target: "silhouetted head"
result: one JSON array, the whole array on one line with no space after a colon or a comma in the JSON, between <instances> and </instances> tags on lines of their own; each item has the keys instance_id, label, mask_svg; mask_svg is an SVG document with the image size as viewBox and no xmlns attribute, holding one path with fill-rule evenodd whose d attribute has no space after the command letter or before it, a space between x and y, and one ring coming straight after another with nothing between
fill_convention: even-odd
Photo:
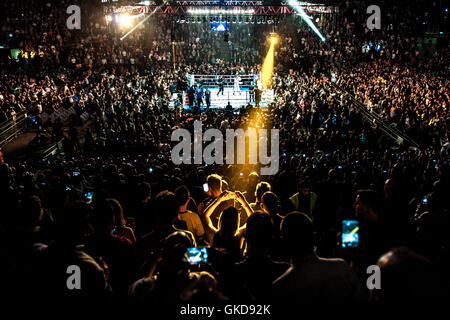
<instances>
[{"instance_id":1,"label":"silhouetted head","mask_svg":"<svg viewBox=\"0 0 450 320\"><path fill-rule=\"evenodd\" d=\"M123 211L123 208L119 201L115 199L106 199L106 200L111 207L113 211L113 225L118 226L122 226L126 225L126 222Z\"/></svg>"},{"instance_id":2,"label":"silhouetted head","mask_svg":"<svg viewBox=\"0 0 450 320\"><path fill-rule=\"evenodd\" d=\"M229 207L222 212L219 219L219 223L218 225L219 229L219 233L224 236L233 237L235 236L239 227L240 220L239 215L237 209L233 207Z\"/></svg>"},{"instance_id":3,"label":"silhouetted head","mask_svg":"<svg viewBox=\"0 0 450 320\"><path fill-rule=\"evenodd\" d=\"M178 216L178 212L179 208L175 194L167 190L163 190L155 198L155 205L159 219L160 223L164 225L165 224L172 224L174 220Z\"/></svg>"},{"instance_id":4,"label":"silhouetted head","mask_svg":"<svg viewBox=\"0 0 450 320\"><path fill-rule=\"evenodd\" d=\"M206 182L208 183L209 189L207 193L211 196L215 196L219 195L222 191L222 179L219 175L215 174L212 174L207 177Z\"/></svg>"},{"instance_id":5,"label":"silhouetted head","mask_svg":"<svg viewBox=\"0 0 450 320\"><path fill-rule=\"evenodd\" d=\"M390 250L382 256L380 258L377 263L380 268L380 289L372 291L377 300L391 301L406 300L404 301L431 299L442 297L442 292L440 289L440 284L442 280L438 277L438 273L429 260L406 247L397 247Z\"/></svg>"},{"instance_id":6,"label":"silhouetted head","mask_svg":"<svg viewBox=\"0 0 450 320\"><path fill-rule=\"evenodd\" d=\"M256 251L259 252L264 251L269 248L272 240L272 225L271 221L270 216L263 212L257 211L249 217L247 221L246 234L246 239L251 253Z\"/></svg>"},{"instance_id":7,"label":"silhouetted head","mask_svg":"<svg viewBox=\"0 0 450 320\"><path fill-rule=\"evenodd\" d=\"M300 196L308 196L310 195L310 191L311 185L309 181L305 180L300 180L297 185L297 189L300 194Z\"/></svg>"},{"instance_id":8,"label":"silhouetted head","mask_svg":"<svg viewBox=\"0 0 450 320\"><path fill-rule=\"evenodd\" d=\"M261 207L263 211L271 215L276 215L278 212L278 198L274 192L268 191L263 194L261 203Z\"/></svg>"},{"instance_id":9,"label":"silhouetted head","mask_svg":"<svg viewBox=\"0 0 450 320\"><path fill-rule=\"evenodd\" d=\"M313 252L314 246L314 237L312 220L305 214L300 212L295 211L286 215L281 224L281 229L282 237L289 251L291 257L299 257L307 255Z\"/></svg>"},{"instance_id":10,"label":"silhouetted head","mask_svg":"<svg viewBox=\"0 0 450 320\"><path fill-rule=\"evenodd\" d=\"M137 184L136 197L139 202L147 202L150 200L151 196L151 187L149 183L144 182Z\"/></svg>"},{"instance_id":11,"label":"silhouetted head","mask_svg":"<svg viewBox=\"0 0 450 320\"><path fill-rule=\"evenodd\" d=\"M179 207L186 205L188 202L190 198L190 193L188 188L184 185L180 186L175 189L175 194L177 198L177 202Z\"/></svg>"},{"instance_id":12,"label":"silhouetted head","mask_svg":"<svg viewBox=\"0 0 450 320\"><path fill-rule=\"evenodd\" d=\"M181 294L181 300L196 301L200 303L222 301L227 299L223 294L219 287L217 282L213 275L208 272L204 271L197 272L191 272L189 276L191 280L189 284Z\"/></svg>"},{"instance_id":13,"label":"silhouetted head","mask_svg":"<svg viewBox=\"0 0 450 320\"><path fill-rule=\"evenodd\" d=\"M256 187L255 196L257 201L260 202L262 197L265 192L270 191L271 191L271 187L269 183L264 181L260 182L259 182Z\"/></svg>"},{"instance_id":14,"label":"silhouetted head","mask_svg":"<svg viewBox=\"0 0 450 320\"><path fill-rule=\"evenodd\" d=\"M372 190L358 190L356 199L354 204L355 214L361 221L371 221L378 220L379 216L380 209L382 201L378 194Z\"/></svg>"},{"instance_id":15,"label":"silhouetted head","mask_svg":"<svg viewBox=\"0 0 450 320\"><path fill-rule=\"evenodd\" d=\"M161 271L161 275L164 279L167 275L168 279L170 279L171 275L180 274L184 272L179 272L183 269L185 274L188 269L187 263L184 259L185 254L187 251L187 249L196 245L193 241L193 237L190 232L182 231L176 231L165 238L162 242L162 250L161 254L162 260Z\"/></svg>"}]
</instances>

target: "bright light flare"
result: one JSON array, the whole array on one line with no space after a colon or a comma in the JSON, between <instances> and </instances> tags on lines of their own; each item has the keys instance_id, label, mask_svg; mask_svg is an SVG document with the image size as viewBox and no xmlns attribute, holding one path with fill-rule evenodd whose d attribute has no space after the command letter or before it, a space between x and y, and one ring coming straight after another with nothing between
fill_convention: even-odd
<instances>
[{"instance_id":1,"label":"bright light flare","mask_svg":"<svg viewBox=\"0 0 450 320\"><path fill-rule=\"evenodd\" d=\"M271 35L269 39L270 41L270 46L262 66L261 73L261 81L264 89L270 88L272 80L273 73L274 67L274 61L275 45L277 41L277 37L275 35Z\"/></svg>"},{"instance_id":2,"label":"bright light flare","mask_svg":"<svg viewBox=\"0 0 450 320\"><path fill-rule=\"evenodd\" d=\"M146 21L153 15L153 14L154 13L150 14L145 17L140 21L132 28L123 36L119 39L122 41L129 35ZM131 16L132 20L141 17L145 15L141 13L141 14L133 16ZM131 22L130 25L131 27Z\"/></svg>"},{"instance_id":3,"label":"bright light flare","mask_svg":"<svg viewBox=\"0 0 450 320\"><path fill-rule=\"evenodd\" d=\"M289 0L288 2L296 11L308 25L318 36L324 43L326 39L325 38L320 32L300 5L297 0Z\"/></svg>"},{"instance_id":4,"label":"bright light flare","mask_svg":"<svg viewBox=\"0 0 450 320\"><path fill-rule=\"evenodd\" d=\"M272 35L269 39L271 43L272 44L276 44L278 40L276 36Z\"/></svg>"},{"instance_id":5,"label":"bright light flare","mask_svg":"<svg viewBox=\"0 0 450 320\"><path fill-rule=\"evenodd\" d=\"M123 14L121 15L120 16L120 25L123 27L127 28L131 26L132 22L132 17L128 14Z\"/></svg>"}]
</instances>

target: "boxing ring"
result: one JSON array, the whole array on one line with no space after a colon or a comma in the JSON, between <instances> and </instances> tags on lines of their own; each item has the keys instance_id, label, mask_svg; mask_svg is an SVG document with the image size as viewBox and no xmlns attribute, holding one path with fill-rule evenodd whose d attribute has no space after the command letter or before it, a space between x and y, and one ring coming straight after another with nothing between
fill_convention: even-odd
<instances>
[{"instance_id":1,"label":"boxing ring","mask_svg":"<svg viewBox=\"0 0 450 320\"><path fill-rule=\"evenodd\" d=\"M191 90L195 90L194 99L194 106L198 101L198 96L202 97L200 108L207 108L206 95L205 93L208 88L210 94L210 108L225 108L229 103L234 110L240 108L249 104L255 107L257 96L256 89L261 89L260 78L260 74L240 75L206 75L188 74L187 79L188 85ZM273 100L273 90L270 89L266 90L262 90L260 107L267 107ZM189 100L188 93L184 91L183 98L183 108L189 108ZM197 93L200 91L204 93Z\"/></svg>"}]
</instances>

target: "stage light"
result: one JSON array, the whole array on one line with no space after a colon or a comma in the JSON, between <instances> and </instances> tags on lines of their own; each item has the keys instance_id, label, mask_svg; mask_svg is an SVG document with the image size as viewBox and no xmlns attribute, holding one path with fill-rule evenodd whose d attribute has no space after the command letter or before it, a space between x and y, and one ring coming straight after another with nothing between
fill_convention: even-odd
<instances>
[{"instance_id":1,"label":"stage light","mask_svg":"<svg viewBox=\"0 0 450 320\"><path fill-rule=\"evenodd\" d=\"M296 11L308 25L319 37L324 43L326 39L325 38L320 32L317 28L303 9L297 0L289 0L288 2Z\"/></svg>"},{"instance_id":2,"label":"stage light","mask_svg":"<svg viewBox=\"0 0 450 320\"><path fill-rule=\"evenodd\" d=\"M132 19L130 15L126 13L127 14L121 14L120 17L120 25L123 27L130 27L132 22Z\"/></svg>"},{"instance_id":3,"label":"stage light","mask_svg":"<svg viewBox=\"0 0 450 320\"><path fill-rule=\"evenodd\" d=\"M270 37L269 38L269 39L271 43L272 44L276 44L278 40L277 36L275 35L277 34L271 33Z\"/></svg>"},{"instance_id":4,"label":"stage light","mask_svg":"<svg viewBox=\"0 0 450 320\"><path fill-rule=\"evenodd\" d=\"M108 23L112 21L113 20L112 16L108 15L106 16L105 17L105 18L107 22Z\"/></svg>"},{"instance_id":5,"label":"stage light","mask_svg":"<svg viewBox=\"0 0 450 320\"><path fill-rule=\"evenodd\" d=\"M118 24L120 19L119 16L118 12L117 14L116 12L113 16L113 19L116 24Z\"/></svg>"}]
</instances>

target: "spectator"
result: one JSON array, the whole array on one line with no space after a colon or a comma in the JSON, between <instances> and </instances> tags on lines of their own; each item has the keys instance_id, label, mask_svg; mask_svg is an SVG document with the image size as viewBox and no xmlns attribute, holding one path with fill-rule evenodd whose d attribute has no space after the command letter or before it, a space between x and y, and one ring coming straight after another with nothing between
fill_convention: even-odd
<instances>
[{"instance_id":1,"label":"spectator","mask_svg":"<svg viewBox=\"0 0 450 320\"><path fill-rule=\"evenodd\" d=\"M114 213L113 234L122 237L126 238L132 244L136 244L136 238L134 232L132 228L127 226L127 223L123 213L123 209L120 203L115 199L107 199L107 201L112 208Z\"/></svg>"},{"instance_id":2,"label":"spectator","mask_svg":"<svg viewBox=\"0 0 450 320\"><path fill-rule=\"evenodd\" d=\"M300 180L297 187L299 191L291 197L289 199L291 203L292 207L294 211L299 211L306 212L310 218L313 218L313 214L318 198L317 194L310 190L310 183L304 180Z\"/></svg>"},{"instance_id":3,"label":"spectator","mask_svg":"<svg viewBox=\"0 0 450 320\"><path fill-rule=\"evenodd\" d=\"M314 251L314 244L313 225L311 219L305 214L298 212L292 212L287 215L283 221L282 226L282 235L290 253L292 266L281 276L273 283L276 296L282 299L289 300L311 300L315 301L320 300L332 301L343 300L358 300L362 299L362 287L354 271L341 259L327 259L318 257Z\"/></svg>"},{"instance_id":4,"label":"spectator","mask_svg":"<svg viewBox=\"0 0 450 320\"><path fill-rule=\"evenodd\" d=\"M197 214L187 209L187 207L190 201L190 195L189 191L186 186L183 185L175 189L175 194L177 198L179 204L178 219L185 221L187 226L187 230L191 232L195 236L197 243L201 243L205 236L205 232L201 220Z\"/></svg>"},{"instance_id":5,"label":"spectator","mask_svg":"<svg viewBox=\"0 0 450 320\"><path fill-rule=\"evenodd\" d=\"M107 281L104 267L99 265L92 256L87 254L81 245L83 240L83 236L89 227L88 222L88 208L83 202L77 202L72 205L67 207L64 215L59 216L56 221L56 238L54 242L49 245L40 244L36 246L36 253L29 270L31 282L30 288L31 298L45 298L78 297L105 298L107 287ZM66 286L67 278L67 268L72 265L78 266L82 275L80 286L81 290L71 290Z\"/></svg>"},{"instance_id":6,"label":"spectator","mask_svg":"<svg viewBox=\"0 0 450 320\"><path fill-rule=\"evenodd\" d=\"M255 196L255 202L250 204L250 205L254 211L261 210L262 210L261 205L261 198L263 194L267 191L271 191L271 187L270 184L264 181L261 182L260 182L256 185Z\"/></svg>"},{"instance_id":7,"label":"spectator","mask_svg":"<svg viewBox=\"0 0 450 320\"><path fill-rule=\"evenodd\" d=\"M234 291L238 294L255 301L266 301L271 297L272 283L286 271L289 267L288 263L277 262L272 260L269 254L269 250L272 240L272 224L268 215L261 212L256 212L248 219L245 237L247 245L247 257L241 262L235 264L234 273L234 279L229 283L236 283L241 286Z\"/></svg>"}]
</instances>

